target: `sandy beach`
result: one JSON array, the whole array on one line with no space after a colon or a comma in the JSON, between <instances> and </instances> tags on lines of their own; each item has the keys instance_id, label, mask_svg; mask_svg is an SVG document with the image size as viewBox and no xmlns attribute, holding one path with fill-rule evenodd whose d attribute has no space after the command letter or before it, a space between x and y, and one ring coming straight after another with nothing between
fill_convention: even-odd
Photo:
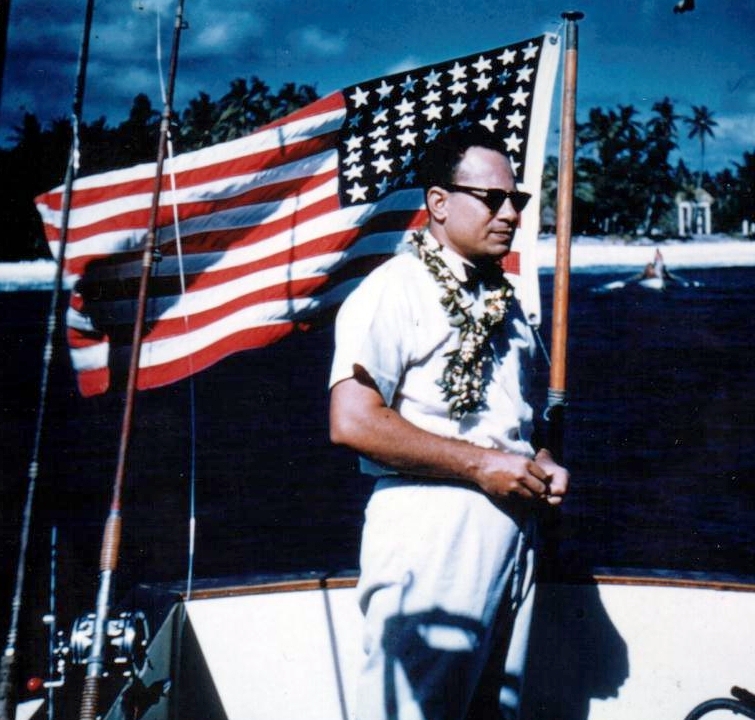
<instances>
[{"instance_id":1,"label":"sandy beach","mask_svg":"<svg viewBox=\"0 0 755 720\"><path fill-rule=\"evenodd\" d=\"M573 271L599 271L615 269L625 271L641 270L645 264L652 261L656 248L660 248L668 269L720 267L755 266L755 241L748 241L725 236L715 235L689 241L675 240L654 241L645 237L630 243L618 239L577 236L572 239L571 254L571 267ZM27 290L51 290L55 272L54 262L41 260L15 263L0 263L0 291ZM554 236L540 237L537 248L539 265L544 271L553 270L555 263L556 245Z\"/></svg>"},{"instance_id":2,"label":"sandy beach","mask_svg":"<svg viewBox=\"0 0 755 720\"><path fill-rule=\"evenodd\" d=\"M641 270L648 262L652 262L656 248L660 249L668 269L686 268L755 266L755 241L750 241L715 235L703 239L655 241L645 238L629 243L624 241L581 236L573 237L571 248L571 266L574 271L613 269L632 270ZM554 268L556 251L555 236L540 238L538 245L538 262L542 269Z\"/></svg>"}]
</instances>

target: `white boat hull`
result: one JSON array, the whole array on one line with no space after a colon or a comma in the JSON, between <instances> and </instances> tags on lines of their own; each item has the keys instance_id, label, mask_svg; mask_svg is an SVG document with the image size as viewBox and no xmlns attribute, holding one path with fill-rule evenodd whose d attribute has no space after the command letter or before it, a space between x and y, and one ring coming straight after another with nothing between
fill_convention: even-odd
<instances>
[{"instance_id":1,"label":"white boat hull","mask_svg":"<svg viewBox=\"0 0 755 720\"><path fill-rule=\"evenodd\" d=\"M752 654L755 647L755 587L691 582L606 578L594 583L546 584L539 591L523 707L524 719L605 720L682 720L695 705L711 697L726 695L734 683L752 687L755 674ZM142 678L146 687L171 679L171 689L143 714L146 719L311 720L354 718L354 686L360 659L360 616L351 579L236 588L195 595L195 599L176 604L149 647L149 662ZM107 717L113 720L123 717L122 705L117 702Z\"/></svg>"},{"instance_id":2,"label":"white boat hull","mask_svg":"<svg viewBox=\"0 0 755 720\"><path fill-rule=\"evenodd\" d=\"M651 277L649 278L644 278L638 281L638 284L643 287L649 289L657 290L661 290L665 289L665 280L661 277Z\"/></svg>"}]
</instances>

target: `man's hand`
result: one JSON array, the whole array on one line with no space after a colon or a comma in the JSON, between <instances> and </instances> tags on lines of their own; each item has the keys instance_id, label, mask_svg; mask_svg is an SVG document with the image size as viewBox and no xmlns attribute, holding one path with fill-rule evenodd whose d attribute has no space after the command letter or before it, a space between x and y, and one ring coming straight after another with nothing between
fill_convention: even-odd
<instances>
[{"instance_id":1,"label":"man's hand","mask_svg":"<svg viewBox=\"0 0 755 720\"><path fill-rule=\"evenodd\" d=\"M331 441L346 446L383 464L401 471L440 479L461 480L474 483L485 493L496 498L516 496L535 501L545 501L553 505L560 503L568 487L569 473L554 461L547 450L541 450L534 459L521 455L483 448L458 439L441 437L417 427L386 406L377 388L366 373L360 371L356 376L342 381L333 388L331 394Z\"/></svg>"},{"instance_id":2,"label":"man's hand","mask_svg":"<svg viewBox=\"0 0 755 720\"><path fill-rule=\"evenodd\" d=\"M485 493L494 497L506 497L517 496L527 499L541 499L552 505L560 504L568 489L569 475L568 471L557 464L547 450L541 450L534 459L514 454L491 450L486 452L475 479L477 484Z\"/></svg>"},{"instance_id":3,"label":"man's hand","mask_svg":"<svg viewBox=\"0 0 755 720\"><path fill-rule=\"evenodd\" d=\"M567 469L557 464L548 450L543 448L536 454L535 461L550 477L547 500L549 504L556 505L560 504L568 491L570 475Z\"/></svg>"}]
</instances>

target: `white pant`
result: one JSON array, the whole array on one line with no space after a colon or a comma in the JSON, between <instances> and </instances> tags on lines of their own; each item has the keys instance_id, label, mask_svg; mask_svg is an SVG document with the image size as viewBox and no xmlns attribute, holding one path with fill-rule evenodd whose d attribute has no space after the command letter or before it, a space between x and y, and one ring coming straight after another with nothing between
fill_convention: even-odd
<instances>
[{"instance_id":1,"label":"white pant","mask_svg":"<svg viewBox=\"0 0 755 720\"><path fill-rule=\"evenodd\" d=\"M518 707L534 591L533 523L512 517L482 493L467 486L410 480L380 479L367 507L361 554L362 572L357 590L365 617L364 658L357 695L357 720L462 720L467 717L515 717Z\"/></svg>"}]
</instances>

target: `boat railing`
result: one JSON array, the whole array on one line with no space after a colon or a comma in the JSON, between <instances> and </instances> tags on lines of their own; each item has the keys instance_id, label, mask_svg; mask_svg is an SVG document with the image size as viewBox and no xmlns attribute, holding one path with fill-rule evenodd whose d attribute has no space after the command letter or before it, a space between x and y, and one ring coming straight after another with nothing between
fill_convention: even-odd
<instances>
[{"instance_id":1,"label":"boat railing","mask_svg":"<svg viewBox=\"0 0 755 720\"><path fill-rule=\"evenodd\" d=\"M698 705L686 716L685 720L698 720L708 714L721 710L726 710L736 714L740 714L749 718L755 718L755 695L747 690L738 686L734 686L730 690L732 697L724 697L714 698L703 702Z\"/></svg>"}]
</instances>

